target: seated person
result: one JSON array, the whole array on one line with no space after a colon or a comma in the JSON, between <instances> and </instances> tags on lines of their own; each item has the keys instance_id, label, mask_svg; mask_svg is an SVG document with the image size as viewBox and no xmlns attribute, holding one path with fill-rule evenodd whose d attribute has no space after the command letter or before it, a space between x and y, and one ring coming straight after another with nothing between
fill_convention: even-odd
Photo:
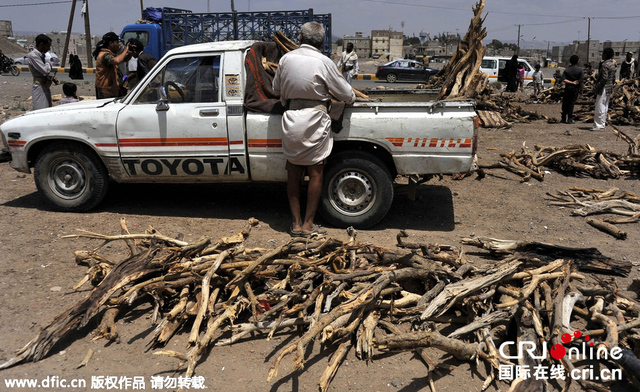
<instances>
[{"instance_id":1,"label":"seated person","mask_svg":"<svg viewBox=\"0 0 640 392\"><path fill-rule=\"evenodd\" d=\"M77 86L73 83L69 82L65 82L62 87L65 97L59 100L58 105L68 104L69 103L78 102L79 100L77 96Z\"/></svg>"}]
</instances>

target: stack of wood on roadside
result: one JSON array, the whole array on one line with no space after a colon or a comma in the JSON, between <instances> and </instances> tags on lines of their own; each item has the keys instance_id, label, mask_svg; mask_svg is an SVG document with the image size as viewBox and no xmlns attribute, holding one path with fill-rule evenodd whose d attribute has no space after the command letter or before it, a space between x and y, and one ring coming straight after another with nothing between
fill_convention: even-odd
<instances>
[{"instance_id":1,"label":"stack of wood on roadside","mask_svg":"<svg viewBox=\"0 0 640 392\"><path fill-rule=\"evenodd\" d=\"M613 132L620 138L628 143L629 147L625 153L618 153L606 150L599 150L589 145L570 145L560 148L549 146L535 146L535 151L531 151L524 144L519 154L514 151L499 154L501 158L497 163L477 165L479 170L484 170L500 168L519 175L522 182L527 181L533 178L543 182L545 169L553 169L567 176L586 176L601 179L615 179L622 176L635 177L640 176L640 136L634 140L613 125Z\"/></svg>"},{"instance_id":2,"label":"stack of wood on roadside","mask_svg":"<svg viewBox=\"0 0 640 392\"><path fill-rule=\"evenodd\" d=\"M507 126L511 126L515 123L529 123L538 120L546 120L550 119L546 116L533 111L526 110L520 105L510 96L506 94L492 94L486 89L485 92L476 98L476 110L484 110L499 114L503 120L507 123Z\"/></svg>"},{"instance_id":3,"label":"stack of wood on roadside","mask_svg":"<svg viewBox=\"0 0 640 392\"><path fill-rule=\"evenodd\" d=\"M573 187L567 191L546 194L553 200L549 204L569 208L574 208L571 212L572 215L585 217L593 215L610 214L624 216L615 218L608 217L603 219L588 218L587 223L594 227L615 237L615 238L623 240L627 238L627 233L614 225L619 224L635 223L640 221L640 197L636 196L634 192L622 191L617 188L613 188L606 190Z\"/></svg>"},{"instance_id":4,"label":"stack of wood on roadside","mask_svg":"<svg viewBox=\"0 0 640 392\"><path fill-rule=\"evenodd\" d=\"M623 125L640 126L640 78L634 78L632 79L625 79L616 83L612 92L608 111L609 123L615 125ZM595 92L594 88L595 80L594 76L589 76L585 79L583 92L579 97L576 103L574 117L575 121L592 122L595 104ZM526 97L523 101L529 103L535 101L540 104L547 103L558 103L562 102L563 94L563 89L560 83L559 85L544 89L539 95ZM519 98L512 95L510 98L515 101Z\"/></svg>"},{"instance_id":5,"label":"stack of wood on roadside","mask_svg":"<svg viewBox=\"0 0 640 392\"><path fill-rule=\"evenodd\" d=\"M354 229L348 229L346 241L323 237L294 238L274 249L249 248L245 242L259 222L251 218L238 234L213 242L207 236L193 243L161 234L151 227L143 234L130 234L123 219L119 236L84 232L74 236L102 241L94 250L76 252L76 263L89 266L86 276L75 288L90 282L94 287L84 299L59 315L0 369L46 357L61 339L83 336L74 332L102 321L93 332L94 338L117 339L116 321L140 310L140 303L149 302L149 318L131 317L157 355L177 358L177 369L190 378L201 361L216 361L216 347L288 334L287 343L273 358L266 380L275 380L285 358L293 356L292 371L305 369L314 340L324 343L323 355L333 353L318 383L321 391L326 391L346 355L352 350L362 360L370 361L390 352L411 351L424 361L426 370L415 377L427 377L432 391L436 391L432 374L445 372L440 364L468 361L487 375L482 389L492 384L501 389L497 376L502 366L523 365L507 359L497 350L503 342L534 342L538 348L559 344L563 335L584 329L587 322L593 329L586 331L598 347L609 349L619 346L628 349L627 359L634 360L640 349L640 303L617 288L616 281L600 274L627 276L631 269L631 262L609 258L593 248L572 248L545 243L476 237L461 240L464 245L478 247L473 259L459 246L408 242L406 232L399 232L395 250L357 241ZM567 372L584 365L568 357L554 359L548 353L534 356L528 354L521 361L547 367L563 365ZM574 381L531 379L513 380L510 391L542 390L548 381L557 390ZM176 334L188 335L188 347L184 352L164 348ZM606 392L607 384L579 379L582 388ZM602 358L599 364L612 368L623 366ZM112 260L116 249L122 249L122 261ZM567 348L581 345L581 341L565 342ZM108 244L111 259L102 254ZM113 241L122 241L125 246L117 247Z\"/></svg>"},{"instance_id":6,"label":"stack of wood on roadside","mask_svg":"<svg viewBox=\"0 0 640 392\"><path fill-rule=\"evenodd\" d=\"M486 29L482 26L486 16L481 16L484 9L484 0L480 0L472 9L474 14L467 32L458 45L457 49L449 61L439 73L429 79L426 84L417 87L422 88L441 88L437 100L452 99L474 98L484 91L488 83L488 76L479 70L485 50L482 40L486 37Z\"/></svg>"}]
</instances>

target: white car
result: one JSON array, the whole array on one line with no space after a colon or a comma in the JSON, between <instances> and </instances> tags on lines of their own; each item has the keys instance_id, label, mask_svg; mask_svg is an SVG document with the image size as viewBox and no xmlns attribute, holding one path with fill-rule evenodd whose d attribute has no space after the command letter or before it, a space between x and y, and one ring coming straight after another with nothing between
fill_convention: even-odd
<instances>
[{"instance_id":1,"label":"white car","mask_svg":"<svg viewBox=\"0 0 640 392\"><path fill-rule=\"evenodd\" d=\"M498 80L502 72L505 67L507 61L511 59L510 57L498 57L484 56L480 67L480 71L488 75L490 82ZM518 63L524 65L525 71L525 86L527 86L531 83L533 83L533 76L534 70L532 66L524 59L518 57Z\"/></svg>"},{"instance_id":2,"label":"white car","mask_svg":"<svg viewBox=\"0 0 640 392\"><path fill-rule=\"evenodd\" d=\"M50 51L48 51L45 55L45 61L46 61L52 64L52 66L58 67L60 65L60 61L58 57L54 52ZM27 59L25 54L25 56L16 58L13 59L15 65L28 65L28 59Z\"/></svg>"}]
</instances>

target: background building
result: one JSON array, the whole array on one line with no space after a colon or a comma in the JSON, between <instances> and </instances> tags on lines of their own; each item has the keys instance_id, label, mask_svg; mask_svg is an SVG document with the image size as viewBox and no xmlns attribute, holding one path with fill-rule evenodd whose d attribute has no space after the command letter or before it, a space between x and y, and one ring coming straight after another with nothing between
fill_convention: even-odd
<instances>
[{"instance_id":1,"label":"background building","mask_svg":"<svg viewBox=\"0 0 640 392\"><path fill-rule=\"evenodd\" d=\"M11 37L13 36L12 23L11 21L4 20L0 20L0 36L7 37Z\"/></svg>"},{"instance_id":2,"label":"background building","mask_svg":"<svg viewBox=\"0 0 640 392\"><path fill-rule=\"evenodd\" d=\"M354 36L343 36L343 48L338 54L339 56L349 42L354 44L354 50L359 58L369 58L371 55L371 41L369 36L364 37L362 32L356 32Z\"/></svg>"},{"instance_id":3,"label":"background building","mask_svg":"<svg viewBox=\"0 0 640 392\"><path fill-rule=\"evenodd\" d=\"M371 35L371 57L376 58L385 58L388 56L389 60L396 58L402 58L403 52L403 33L389 30L372 30Z\"/></svg>"}]
</instances>

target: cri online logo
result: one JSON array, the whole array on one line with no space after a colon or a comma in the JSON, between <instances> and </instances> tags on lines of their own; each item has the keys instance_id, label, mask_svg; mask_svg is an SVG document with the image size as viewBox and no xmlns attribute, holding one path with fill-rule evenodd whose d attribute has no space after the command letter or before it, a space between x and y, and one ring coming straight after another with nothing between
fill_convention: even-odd
<instances>
[{"instance_id":1,"label":"cri online logo","mask_svg":"<svg viewBox=\"0 0 640 392\"><path fill-rule=\"evenodd\" d=\"M557 360L562 359L566 355L566 351L565 347L561 344L556 344L551 347L550 352L551 357ZM566 333L561 336L561 341L565 344L569 344L572 340L572 336L568 333ZM580 331L575 331L573 335L576 339L580 338L582 335ZM590 337L585 335L584 340L588 342L590 346L594 346L593 342L589 342Z\"/></svg>"},{"instance_id":2,"label":"cri online logo","mask_svg":"<svg viewBox=\"0 0 640 392\"><path fill-rule=\"evenodd\" d=\"M550 356L556 360L560 360L566 356L570 359L584 360L589 359L606 359L610 358L618 360L622 357L622 348L613 346L610 350L603 346L594 351L594 344L589 336L584 336L582 345L572 347L567 350L562 344L555 344L548 351ZM499 352L503 358L510 359L523 359L526 352L530 358L544 360L547 356L547 342L543 341L541 350L538 350L537 342L527 341L522 341L518 342L510 341L504 341L499 348ZM577 339L583 335L580 331L574 331L573 336L567 332L561 336L561 341L565 344L570 343L574 338ZM509 355L509 346L517 346L517 351L516 355Z\"/></svg>"}]
</instances>

